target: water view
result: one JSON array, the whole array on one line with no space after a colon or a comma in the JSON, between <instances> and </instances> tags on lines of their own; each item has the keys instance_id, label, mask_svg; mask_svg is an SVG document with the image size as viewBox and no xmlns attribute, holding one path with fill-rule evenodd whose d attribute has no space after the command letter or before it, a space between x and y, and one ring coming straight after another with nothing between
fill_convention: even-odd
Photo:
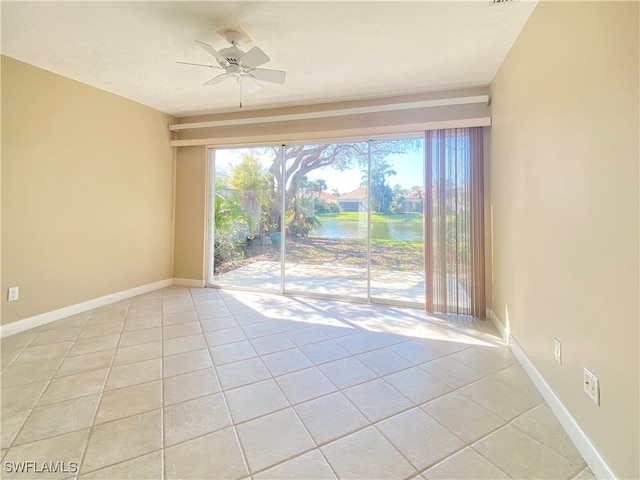
<instances>
[{"instance_id":1,"label":"water view","mask_svg":"<svg viewBox=\"0 0 640 480\"><path fill-rule=\"evenodd\" d=\"M379 221L373 220L371 225L372 229L371 235L372 239L383 240L422 241L423 237L423 226L421 221L403 222L388 221L382 220ZM367 234L367 224L366 219L360 220L356 219L352 220L326 220L320 219L320 226L313 228L310 233L310 237L340 238L366 238Z\"/></svg>"}]
</instances>

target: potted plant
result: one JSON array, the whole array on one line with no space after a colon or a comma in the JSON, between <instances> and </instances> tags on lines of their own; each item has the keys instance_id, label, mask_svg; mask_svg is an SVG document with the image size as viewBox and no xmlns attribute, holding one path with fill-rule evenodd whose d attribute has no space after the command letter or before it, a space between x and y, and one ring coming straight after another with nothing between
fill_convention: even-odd
<instances>
[{"instance_id":1,"label":"potted plant","mask_svg":"<svg viewBox=\"0 0 640 480\"><path fill-rule=\"evenodd\" d=\"M281 231L280 218L278 218L278 220L272 223L270 230L269 238L270 238L272 244L276 245L280 244L281 240Z\"/></svg>"},{"instance_id":2,"label":"potted plant","mask_svg":"<svg viewBox=\"0 0 640 480\"><path fill-rule=\"evenodd\" d=\"M279 231L275 232L270 234L271 243L274 244L279 244L281 241L281 232Z\"/></svg>"}]
</instances>

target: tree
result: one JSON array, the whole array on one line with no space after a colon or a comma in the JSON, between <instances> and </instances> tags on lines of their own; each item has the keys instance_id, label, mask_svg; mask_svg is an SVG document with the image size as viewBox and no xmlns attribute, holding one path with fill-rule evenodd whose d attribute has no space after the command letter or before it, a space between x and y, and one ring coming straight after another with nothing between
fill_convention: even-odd
<instances>
[{"instance_id":1,"label":"tree","mask_svg":"<svg viewBox=\"0 0 640 480\"><path fill-rule=\"evenodd\" d=\"M419 149L422 144L422 140L417 138L395 139L364 142L292 145L285 148L285 171L286 185L280 180L281 176L283 156L279 152L279 147L273 150L274 160L270 170L272 177L272 197L279 200L285 190L285 199L284 212L288 211L296 195L302 179L312 171L320 168L330 166L337 171L343 171L356 165L362 167L366 166L370 153L372 162L382 159L391 154L400 154ZM279 224L279 204L277 200L271 204L271 214L272 222Z\"/></svg>"},{"instance_id":2,"label":"tree","mask_svg":"<svg viewBox=\"0 0 640 480\"><path fill-rule=\"evenodd\" d=\"M417 199L413 210L418 213L423 213L423 196L424 188L419 186L413 186L410 190L413 198Z\"/></svg>"},{"instance_id":3,"label":"tree","mask_svg":"<svg viewBox=\"0 0 640 480\"><path fill-rule=\"evenodd\" d=\"M263 169L259 161L253 155L243 155L241 162L235 166L229 179L229 183L238 193L243 209L251 215L252 221L252 230L249 235L252 237L256 234L256 227L262 230L266 230L265 222L267 221L271 202L271 189L272 181L270 172Z\"/></svg>"},{"instance_id":4,"label":"tree","mask_svg":"<svg viewBox=\"0 0 640 480\"><path fill-rule=\"evenodd\" d=\"M215 179L214 190L214 216L215 220L214 241L214 269L217 273L220 266L228 261L242 259L244 255L243 245L249 232L252 228L252 218L242 208L240 199L230 185L219 179Z\"/></svg>"},{"instance_id":5,"label":"tree","mask_svg":"<svg viewBox=\"0 0 640 480\"><path fill-rule=\"evenodd\" d=\"M398 197L399 196L404 195L410 191L404 188L399 184L395 184L395 185L392 190L393 190L394 197Z\"/></svg>"},{"instance_id":6,"label":"tree","mask_svg":"<svg viewBox=\"0 0 640 480\"><path fill-rule=\"evenodd\" d=\"M325 191L328 187L325 180L323 179L317 179L310 182L309 183L313 191L313 192L318 194L318 196L320 195L322 191Z\"/></svg>"},{"instance_id":7,"label":"tree","mask_svg":"<svg viewBox=\"0 0 640 480\"><path fill-rule=\"evenodd\" d=\"M306 237L317 221L314 210L314 198L312 194L314 191L314 184L306 175L301 177L298 183L298 188L295 195L285 213L286 225L286 229L288 233L294 236Z\"/></svg>"},{"instance_id":8,"label":"tree","mask_svg":"<svg viewBox=\"0 0 640 480\"><path fill-rule=\"evenodd\" d=\"M306 237L313 228L320 225L315 213L315 197L311 197L303 194L296 197L289 208L286 213L286 222L287 230L290 234L295 236Z\"/></svg>"},{"instance_id":9,"label":"tree","mask_svg":"<svg viewBox=\"0 0 640 480\"><path fill-rule=\"evenodd\" d=\"M393 200L390 207L391 212L395 214L401 214L405 213L407 205L407 200L405 195L410 191L404 188L400 184L396 184L392 189L393 195Z\"/></svg>"},{"instance_id":10,"label":"tree","mask_svg":"<svg viewBox=\"0 0 640 480\"><path fill-rule=\"evenodd\" d=\"M372 160L370 168L370 178L367 183L368 176L366 171L363 177L362 186L370 185L370 200L372 210L377 213L388 213L394 196L391 188L388 183L388 177L393 176L397 173L385 159L380 157Z\"/></svg>"},{"instance_id":11,"label":"tree","mask_svg":"<svg viewBox=\"0 0 640 480\"><path fill-rule=\"evenodd\" d=\"M303 176L300 180L298 185L298 189L293 200L286 213L286 224L287 230L291 235L306 237L312 229L320 224L316 216L316 212L320 210L327 211L326 202L322 201L319 195L322 191L327 189L326 181L322 179L309 180L307 176Z\"/></svg>"}]
</instances>

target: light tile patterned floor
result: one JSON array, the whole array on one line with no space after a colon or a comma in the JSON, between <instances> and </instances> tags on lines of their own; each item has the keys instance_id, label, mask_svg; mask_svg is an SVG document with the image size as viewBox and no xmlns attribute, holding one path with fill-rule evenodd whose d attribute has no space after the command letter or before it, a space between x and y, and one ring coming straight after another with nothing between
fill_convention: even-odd
<instances>
[{"instance_id":1,"label":"light tile patterned floor","mask_svg":"<svg viewBox=\"0 0 640 480\"><path fill-rule=\"evenodd\" d=\"M3 478L299 478L487 478L587 479L594 477L538 393L489 322L429 317L419 310L206 289L169 288L113 304L2 339L1 405ZM6 469L31 460L42 471L45 462L64 462L67 472L47 475L10 473ZM73 462L79 462L79 475L72 474Z\"/></svg>"}]
</instances>

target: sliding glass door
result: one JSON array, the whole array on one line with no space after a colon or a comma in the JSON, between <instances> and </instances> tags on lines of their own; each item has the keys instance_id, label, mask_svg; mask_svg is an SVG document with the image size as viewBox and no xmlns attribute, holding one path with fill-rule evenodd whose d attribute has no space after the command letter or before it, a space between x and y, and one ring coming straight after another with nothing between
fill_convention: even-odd
<instances>
[{"instance_id":1,"label":"sliding glass door","mask_svg":"<svg viewBox=\"0 0 640 480\"><path fill-rule=\"evenodd\" d=\"M212 149L212 169L210 247L210 285L328 296L336 298L396 303L425 304L423 216L424 200L423 167L423 138L408 137L366 141L296 144L279 147Z\"/></svg>"},{"instance_id":2,"label":"sliding glass door","mask_svg":"<svg viewBox=\"0 0 640 480\"><path fill-rule=\"evenodd\" d=\"M277 166L278 159L281 155L282 147L264 147L258 148L211 149L210 169L211 173L209 239L209 283L222 286L274 291L281 291L281 254L280 241L281 197L277 192L282 176Z\"/></svg>"},{"instance_id":3,"label":"sliding glass door","mask_svg":"<svg viewBox=\"0 0 640 480\"><path fill-rule=\"evenodd\" d=\"M209 285L306 294L344 299L425 306L429 312L485 316L484 259L483 128L428 131L422 137L412 137L211 150L211 178L209 230Z\"/></svg>"},{"instance_id":4,"label":"sliding glass door","mask_svg":"<svg viewBox=\"0 0 640 480\"><path fill-rule=\"evenodd\" d=\"M284 285L286 291L328 295L343 298L364 299L368 298L368 226L369 216L367 194L368 156L368 142L335 143L294 145L285 147L286 206L285 210L286 226L285 280Z\"/></svg>"},{"instance_id":5,"label":"sliding glass door","mask_svg":"<svg viewBox=\"0 0 640 480\"><path fill-rule=\"evenodd\" d=\"M409 138L390 143L384 140L371 142L370 192L371 230L371 251L370 292L371 298L389 301L399 301L423 304L425 296L424 253L424 163L423 141Z\"/></svg>"}]
</instances>

